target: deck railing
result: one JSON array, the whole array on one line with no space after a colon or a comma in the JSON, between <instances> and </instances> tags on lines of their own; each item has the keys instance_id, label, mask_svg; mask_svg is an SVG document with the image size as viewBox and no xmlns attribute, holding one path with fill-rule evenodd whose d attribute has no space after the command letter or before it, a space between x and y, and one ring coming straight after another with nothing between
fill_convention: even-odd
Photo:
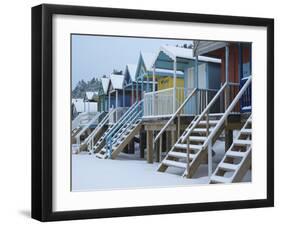
<instances>
[{"instance_id":1,"label":"deck railing","mask_svg":"<svg viewBox=\"0 0 281 226\"><path fill-rule=\"evenodd\" d=\"M172 116L175 112L173 108L173 102L174 88L170 88L168 89L162 90L155 92L144 93L144 117L165 116ZM181 114L197 114L201 112L213 97L217 91L216 89L197 89L196 93L192 97L181 111ZM176 87L176 109L178 109L195 88L188 88L188 89L181 87ZM219 107L219 102L216 106Z\"/></svg>"},{"instance_id":2,"label":"deck railing","mask_svg":"<svg viewBox=\"0 0 281 226\"><path fill-rule=\"evenodd\" d=\"M173 108L173 102L174 88L169 88L167 89L161 90L154 92L149 92L144 94L144 116L155 116L166 115L170 115L174 113ZM182 87L177 87L176 90L176 110L181 105L186 98L192 91L194 89L186 89Z\"/></svg>"}]
</instances>

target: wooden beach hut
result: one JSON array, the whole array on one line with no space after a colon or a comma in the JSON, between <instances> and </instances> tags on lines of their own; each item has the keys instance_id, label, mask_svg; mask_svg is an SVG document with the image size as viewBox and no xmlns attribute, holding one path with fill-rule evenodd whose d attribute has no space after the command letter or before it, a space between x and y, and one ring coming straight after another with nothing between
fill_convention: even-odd
<instances>
[{"instance_id":1,"label":"wooden beach hut","mask_svg":"<svg viewBox=\"0 0 281 226\"><path fill-rule=\"evenodd\" d=\"M152 80L156 82L157 76L157 70L167 70L172 73L172 77L169 78L170 82L171 92L169 96L161 98L162 103L167 102L171 103L172 106L169 113L171 114L175 111L194 88L199 88L205 92L208 92L209 95L203 95L206 100L198 100L199 97L194 97L192 101L187 105L185 110L187 114L195 114L202 110L199 102L208 102L220 87L220 66L221 60L216 58L200 56L197 58L193 57L192 49L165 45L166 46L161 46L153 61L151 66L152 74ZM153 92L145 95L152 95L155 102L155 97L162 93L153 86ZM164 113L158 111L151 114L160 115ZM150 104L148 99L144 104L145 107ZM179 78L183 78L183 81L178 81ZM199 93L201 99L204 97ZM198 63L198 67L194 66Z\"/></svg>"},{"instance_id":2,"label":"wooden beach hut","mask_svg":"<svg viewBox=\"0 0 281 226\"><path fill-rule=\"evenodd\" d=\"M109 110L108 95L109 91L109 87L110 79L106 77L102 77L104 78L101 78L101 81L98 93L99 98L98 105L98 111L101 112L108 112Z\"/></svg>"},{"instance_id":3,"label":"wooden beach hut","mask_svg":"<svg viewBox=\"0 0 281 226\"><path fill-rule=\"evenodd\" d=\"M194 41L194 56L202 55L212 57L217 57L221 59L220 77L221 83L227 82L230 88L226 89L224 105L227 107L239 90L245 83L252 73L251 70L252 70L251 43L214 42L208 41ZM251 112L251 86L248 87L250 88L246 91L241 100L238 107L236 107L236 111L247 112ZM239 86L236 85L239 84Z\"/></svg>"}]
</instances>

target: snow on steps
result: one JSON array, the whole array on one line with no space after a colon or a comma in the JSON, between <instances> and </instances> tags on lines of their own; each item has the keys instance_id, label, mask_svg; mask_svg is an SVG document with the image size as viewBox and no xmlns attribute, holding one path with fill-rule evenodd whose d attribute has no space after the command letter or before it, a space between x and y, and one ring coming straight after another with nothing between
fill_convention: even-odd
<instances>
[{"instance_id":1,"label":"snow on steps","mask_svg":"<svg viewBox=\"0 0 281 226\"><path fill-rule=\"evenodd\" d=\"M251 143L252 145L251 138L251 129L247 128L251 126L251 116L250 116L238 134L237 137L221 161L218 165L210 179L210 183L225 183L240 182L243 178L249 169L251 165L251 154L252 148ZM227 172L232 172L232 174L228 176Z\"/></svg>"},{"instance_id":2,"label":"snow on steps","mask_svg":"<svg viewBox=\"0 0 281 226\"><path fill-rule=\"evenodd\" d=\"M159 164L158 171L161 172L165 172L168 167L175 167L179 168L184 169L183 176L192 177L198 168L200 164L206 160L207 156L207 151L203 147L204 142L205 142L213 129L217 124L222 116L222 114L218 114L215 119L209 119L209 133L207 133L207 128L202 128L202 125L207 125L207 121L203 119L198 124L190 133L196 133L198 134L189 136L189 156L188 157L186 151L187 149L187 144L182 142L182 138L187 134L192 127L191 127L197 119L196 116L191 123L182 134L179 138L175 144L167 154L163 161ZM187 156L189 159L189 172L187 172Z\"/></svg>"}]
</instances>

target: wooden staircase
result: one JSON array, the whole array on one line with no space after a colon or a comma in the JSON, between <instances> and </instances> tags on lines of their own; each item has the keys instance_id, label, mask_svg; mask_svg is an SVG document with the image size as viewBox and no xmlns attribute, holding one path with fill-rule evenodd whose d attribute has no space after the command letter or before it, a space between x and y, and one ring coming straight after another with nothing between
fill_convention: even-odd
<instances>
[{"instance_id":1,"label":"wooden staircase","mask_svg":"<svg viewBox=\"0 0 281 226\"><path fill-rule=\"evenodd\" d=\"M192 177L200 165L207 160L208 164L208 174L210 178L213 174L212 167L212 146L219 136L224 128L224 125L228 117L235 107L242 96L251 84L252 78L251 75L227 108L224 113L213 114L209 113L211 109L222 94L229 85L225 83L203 110L200 115L197 115L183 133L178 139L159 166L157 171L165 172L168 167L176 167L184 170L183 176L190 178ZM250 144L249 140L238 139L235 143L235 145L246 146ZM241 132L243 134L251 132L247 127ZM177 114L179 116L180 109L178 109L172 118Z\"/></svg>"},{"instance_id":2,"label":"wooden staircase","mask_svg":"<svg viewBox=\"0 0 281 226\"><path fill-rule=\"evenodd\" d=\"M79 129L76 128L76 130L74 129L76 131L71 131L76 135L72 136L72 144L76 144L78 147L78 152L85 150L87 147L87 142L89 138L90 135L92 134L90 127L94 124L98 123L99 119L104 113L105 112L96 112L94 117L87 121L88 122L84 124L83 127L78 127Z\"/></svg>"},{"instance_id":3,"label":"wooden staircase","mask_svg":"<svg viewBox=\"0 0 281 226\"><path fill-rule=\"evenodd\" d=\"M164 172L170 167L174 167L183 169L183 174L181 176L192 177L198 168L202 163L206 162L207 158L207 150L204 146L204 144L207 140L209 136L221 118L223 114L208 114L209 120L205 120L204 117L194 128L193 126L198 119L197 115L190 124L178 139L177 141L160 164L158 168L158 172ZM189 140L189 144L183 142L183 138L185 137L187 133L190 133ZM223 130L224 126L222 126L220 130L218 130L215 140ZM189 147L189 154L187 154L187 144ZM189 164L186 163L189 162Z\"/></svg>"},{"instance_id":4,"label":"wooden staircase","mask_svg":"<svg viewBox=\"0 0 281 226\"><path fill-rule=\"evenodd\" d=\"M114 159L115 159L118 154L133 140L135 136L140 130L142 125L141 124L143 111L141 106L142 102L138 103L140 104L135 105L135 107L131 108L130 109L126 117L123 121L122 125L117 129L111 131L109 132L111 133L106 135L106 142L104 146L102 148L96 155L96 157L103 159L109 158Z\"/></svg>"},{"instance_id":5,"label":"wooden staircase","mask_svg":"<svg viewBox=\"0 0 281 226\"><path fill-rule=\"evenodd\" d=\"M241 182L243 178L251 166L252 136L252 117L250 116L242 128L239 132L236 139L235 138L231 146L217 167L210 179L210 183L214 184L217 183L226 183Z\"/></svg>"},{"instance_id":6,"label":"wooden staircase","mask_svg":"<svg viewBox=\"0 0 281 226\"><path fill-rule=\"evenodd\" d=\"M88 145L88 149L90 154L97 153L102 149L105 144L106 140L106 137L114 126L114 124L110 124L106 130L103 134L93 146L94 147L89 147Z\"/></svg>"}]
</instances>

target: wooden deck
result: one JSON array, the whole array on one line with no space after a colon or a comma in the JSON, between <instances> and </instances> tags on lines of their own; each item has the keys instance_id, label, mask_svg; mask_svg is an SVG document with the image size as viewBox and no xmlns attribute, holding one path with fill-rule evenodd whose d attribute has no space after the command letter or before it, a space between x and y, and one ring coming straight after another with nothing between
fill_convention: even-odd
<instances>
[{"instance_id":1,"label":"wooden deck","mask_svg":"<svg viewBox=\"0 0 281 226\"><path fill-rule=\"evenodd\" d=\"M172 124L170 124L159 140L159 142L154 143L154 138L157 133L163 128L170 118L171 117L167 115L162 117L144 117L142 120L143 128L140 134L140 154L143 159L145 157L144 153L146 148L146 158L148 163L159 162L161 161L161 156L162 152L166 152L170 150L171 146L175 143L178 137L178 130L181 132L189 125L195 116L193 115L181 115L179 120L177 116ZM246 115L244 115L248 113L233 113L229 115L224 127L225 133L225 150L228 150L233 141L233 130L241 129L242 126L245 121ZM180 121L180 128L178 128L178 123Z\"/></svg>"}]
</instances>

